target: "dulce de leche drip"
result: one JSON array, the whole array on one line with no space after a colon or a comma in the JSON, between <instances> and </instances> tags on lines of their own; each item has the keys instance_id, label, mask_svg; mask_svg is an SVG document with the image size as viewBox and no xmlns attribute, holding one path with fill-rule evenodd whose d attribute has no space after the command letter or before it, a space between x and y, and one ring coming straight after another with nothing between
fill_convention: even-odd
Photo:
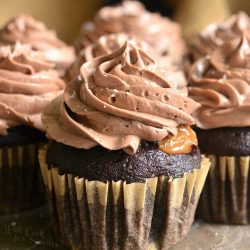
<instances>
[{"instance_id":1,"label":"dulce de leche drip","mask_svg":"<svg viewBox=\"0 0 250 250\"><path fill-rule=\"evenodd\" d=\"M159 145L160 149L168 154L185 154L190 153L193 148L193 146L197 146L198 144L196 135L194 131L188 126L187 126L182 125L178 127L177 133L178 134L174 135L169 134L169 135L159 142Z\"/></svg>"}]
</instances>

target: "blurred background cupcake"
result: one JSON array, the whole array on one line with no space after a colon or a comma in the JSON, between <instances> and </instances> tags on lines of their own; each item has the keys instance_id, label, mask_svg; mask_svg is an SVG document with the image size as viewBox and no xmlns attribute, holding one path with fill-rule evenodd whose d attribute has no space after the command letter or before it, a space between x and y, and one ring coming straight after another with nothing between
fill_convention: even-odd
<instances>
[{"instance_id":1,"label":"blurred background cupcake","mask_svg":"<svg viewBox=\"0 0 250 250\"><path fill-rule=\"evenodd\" d=\"M118 0L74 0L74 3L67 0L45 0L41 2L30 0L14 0L10 1L1 1L0 6L2 10L4 10L0 18L0 25L2 25L15 15L26 14L33 16L35 19L43 21L49 29L56 30L60 38L69 43L72 43L79 30L82 23L93 19L95 13L101 6L119 3L122 1ZM212 0L208 2L201 0L157 0L153 1L149 0L141 0L148 10L155 12L159 12L164 16L168 16L182 24L184 35L190 37L210 23L223 21L233 13L235 13L240 10L243 10L249 14L250 12L250 7L247 0Z\"/></svg>"},{"instance_id":2,"label":"blurred background cupcake","mask_svg":"<svg viewBox=\"0 0 250 250\"><path fill-rule=\"evenodd\" d=\"M42 119L48 135L53 140L47 149L40 150L40 162L48 197L50 217L58 237L66 246L76 249L114 249L118 248L131 249L145 249L152 247L159 249L167 249L186 236L193 222L196 206L210 165L206 158L201 159L195 133L189 127L195 122L191 115L198 105L175 88L171 88L161 69L159 70L155 61L133 43L127 42L113 53L92 59L82 65L78 77L68 83L63 96L58 97L47 106Z\"/></svg>"},{"instance_id":3,"label":"blurred background cupcake","mask_svg":"<svg viewBox=\"0 0 250 250\"><path fill-rule=\"evenodd\" d=\"M15 212L37 206L44 201L44 191L41 179L37 157L39 145L44 144L46 140L42 123L41 122L41 114L44 108L51 100L62 92L65 86L64 82L60 79L52 64L42 59L39 53L33 51L29 45L17 43L12 46L0 46L0 77L1 81L0 88L0 184L0 213L6 213Z\"/></svg>"},{"instance_id":4,"label":"blurred background cupcake","mask_svg":"<svg viewBox=\"0 0 250 250\"><path fill-rule=\"evenodd\" d=\"M183 62L186 51L186 46L182 36L181 26L167 18L162 17L159 13L154 13L148 12L140 2L136 1L125 1L118 5L101 8L95 15L94 21L83 25L79 36L75 42L75 47L78 52L83 48L97 40L100 36L109 34L124 33L136 39L136 40L146 42L153 50L158 62L161 63L162 67L168 68L176 66L177 67L182 67Z\"/></svg>"},{"instance_id":5,"label":"blurred background cupcake","mask_svg":"<svg viewBox=\"0 0 250 250\"><path fill-rule=\"evenodd\" d=\"M233 15L229 18L220 23L211 23L196 36L190 43L190 50L191 50L190 54L193 61L194 61L211 53L218 47L224 43L241 36L245 33L250 34L250 18L245 12L241 11L238 13Z\"/></svg>"},{"instance_id":6,"label":"blurred background cupcake","mask_svg":"<svg viewBox=\"0 0 250 250\"><path fill-rule=\"evenodd\" d=\"M106 5L121 3L123 1L115 0L75 0L73 4L66 0L63 1L59 0L45 0L42 2L35 2L32 0L14 0L10 2L6 1L1 2L0 6L4 11L0 18L0 25L6 24L9 20L22 14L29 15L45 23L48 31L51 29L56 31L59 37L65 42L72 43L79 32L81 26L88 21L92 21L95 15L95 23L97 18L103 22L104 13L96 13L99 8ZM181 25L184 37L193 40L195 34L209 24L222 21L232 14L239 10L243 10L249 13L250 8L246 0L224 0L220 1L212 0L207 3L201 0L186 0L182 1L162 0L153 1L147 0L141 0L147 10L160 13L164 16L170 17L171 19L176 21ZM171 32L171 35L166 40L166 27L161 37L165 37L164 44L164 49L170 46L170 51L175 58L175 63L179 64L179 60L183 53L183 43L180 39L176 40L172 34L178 34L178 32ZM68 47L63 44L64 52L60 54L58 50L54 50L54 53L45 53L46 56L52 57L51 60L57 60L59 64L58 67L62 67L61 63L63 66L63 73L66 65L72 61L73 56ZM141 9L140 13L144 16L144 21L148 15L155 20L161 20L156 14L150 14L142 11L142 7L135 7L138 3L129 4L125 3L124 6L134 5L133 9L129 7L131 12ZM147 34L147 28L151 26L136 24ZM169 66L169 56L162 57L164 64ZM187 71L189 65L188 60L184 60L184 70ZM67 58L66 62L61 61L63 57L65 61L65 51L67 51ZM179 25L172 23L172 25L168 25L168 29ZM159 39L159 34L157 39L151 35L151 42ZM179 75L184 73L179 71L173 72ZM92 29L90 25L83 25L88 28ZM121 30L118 32L125 32L125 30ZM202 8L202 16L200 11ZM126 13L123 13L125 18ZM25 26L23 21L23 27ZM58 40L62 44L62 41ZM158 62L160 62L158 57Z\"/></svg>"},{"instance_id":7,"label":"blurred background cupcake","mask_svg":"<svg viewBox=\"0 0 250 250\"><path fill-rule=\"evenodd\" d=\"M22 43L26 43L30 44L33 50L38 51L44 60L54 64L56 69L62 77L63 76L67 68L72 64L75 59L75 54L72 46L66 45L62 40L58 39L55 32L47 29L45 25L41 22L34 20L33 17L26 15L19 15L9 20L0 30L0 46L5 45L13 45L18 41Z\"/></svg>"},{"instance_id":8,"label":"blurred background cupcake","mask_svg":"<svg viewBox=\"0 0 250 250\"><path fill-rule=\"evenodd\" d=\"M201 197L199 213L202 218L210 222L215 222L235 224L248 224L250 220L249 183L250 135L250 62L250 38L248 32L244 30L237 38L228 41L214 50L211 54L206 56L195 62L191 69L189 94L191 98L201 103L201 107L195 113L198 140L201 152L207 155L211 161L211 168Z\"/></svg>"}]
</instances>

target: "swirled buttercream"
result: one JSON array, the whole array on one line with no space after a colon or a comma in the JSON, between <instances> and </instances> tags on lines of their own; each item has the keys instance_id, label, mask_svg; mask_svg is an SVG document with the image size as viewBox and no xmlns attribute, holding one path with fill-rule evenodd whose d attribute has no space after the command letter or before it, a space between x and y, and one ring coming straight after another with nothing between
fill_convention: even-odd
<instances>
[{"instance_id":1,"label":"swirled buttercream","mask_svg":"<svg viewBox=\"0 0 250 250\"><path fill-rule=\"evenodd\" d=\"M157 56L157 61L161 59L167 66L174 64L180 66L182 63L183 57L186 51L184 40L182 38L181 29L180 25L167 19L156 13L147 12L141 3L134 1L124 1L122 4L114 6L102 8L96 15L93 23L83 24L81 32L75 43L76 50L79 51L97 40L100 36L115 33L124 33L129 35L139 41L147 42L152 48Z\"/></svg>"},{"instance_id":2,"label":"swirled buttercream","mask_svg":"<svg viewBox=\"0 0 250 250\"><path fill-rule=\"evenodd\" d=\"M53 68L53 64L43 61L37 53L31 50L30 46L17 43L13 46L4 46L0 47L0 135L6 135L8 127L11 127L22 124L36 128L44 131L41 120L41 114L44 108L52 99L61 94L64 88L65 84L59 77L57 72Z\"/></svg>"},{"instance_id":3,"label":"swirled buttercream","mask_svg":"<svg viewBox=\"0 0 250 250\"><path fill-rule=\"evenodd\" d=\"M173 88L171 88L169 83L164 76L164 71L158 69L153 59L140 49L136 47L130 42L126 42L123 46L111 54L95 58L90 61L83 64L80 70L80 76L67 84L64 95L57 98L46 108L42 118L48 136L57 141L78 148L83 148L87 149L98 145L111 150L123 149L130 154L134 154L137 150L141 139L152 141L159 141L166 137L169 133L176 134L178 126L182 124L189 125L193 124L194 120L191 115L197 107L198 104Z\"/></svg>"},{"instance_id":4,"label":"swirled buttercream","mask_svg":"<svg viewBox=\"0 0 250 250\"><path fill-rule=\"evenodd\" d=\"M75 57L74 49L70 46L68 46L62 41L58 39L55 32L47 29L45 25L41 22L34 20L31 16L25 15L20 15L8 21L5 26L1 28L0 33L0 44L9 45L13 45L18 41L24 43L31 44L33 50L39 51L43 55L44 59L56 65L56 69L63 71L74 61Z\"/></svg>"},{"instance_id":5,"label":"swirled buttercream","mask_svg":"<svg viewBox=\"0 0 250 250\"><path fill-rule=\"evenodd\" d=\"M96 57L109 54L119 48L127 41L135 45L152 56L156 59L158 55L155 55L154 51L151 46L146 43L142 41L136 41L129 36L123 33L113 34L105 35L100 37L94 42L85 47L79 54L76 60L66 72L66 79L69 81L75 77L79 75L79 71L82 64L86 62L91 60ZM171 85L171 87L181 88L186 86L187 83L183 71L179 69L171 67L166 67L165 60L158 60L159 68L164 68L166 72L165 76Z\"/></svg>"},{"instance_id":6,"label":"swirled buttercream","mask_svg":"<svg viewBox=\"0 0 250 250\"><path fill-rule=\"evenodd\" d=\"M224 43L230 40L241 37L244 32L250 33L250 18L245 12L241 11L238 13L233 15L229 18L223 22L218 24L217 23L213 23L209 25L203 30L199 33L192 43L191 46L191 53L194 59L196 60L210 53L215 49L220 46Z\"/></svg>"},{"instance_id":7,"label":"swirled buttercream","mask_svg":"<svg viewBox=\"0 0 250 250\"><path fill-rule=\"evenodd\" d=\"M197 126L203 129L208 129L222 127L241 127L250 126L250 44L250 40L247 34L243 34L243 36L230 41L218 48L209 56L207 56L199 60L192 66L191 73L191 86L189 89L189 96L196 101L201 103L201 107L195 112L196 122Z\"/></svg>"}]
</instances>

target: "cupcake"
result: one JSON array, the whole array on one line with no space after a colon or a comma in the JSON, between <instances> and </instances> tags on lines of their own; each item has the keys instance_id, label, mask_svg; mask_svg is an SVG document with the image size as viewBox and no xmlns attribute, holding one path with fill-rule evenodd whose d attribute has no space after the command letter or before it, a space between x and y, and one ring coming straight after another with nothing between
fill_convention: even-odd
<instances>
[{"instance_id":1,"label":"cupcake","mask_svg":"<svg viewBox=\"0 0 250 250\"><path fill-rule=\"evenodd\" d=\"M250 35L250 18L245 12L241 11L238 13L233 15L229 18L223 22L218 24L217 23L213 23L209 25L197 35L197 36L191 44L191 55L193 60L196 60L206 55L211 53L215 49L220 46L224 43L228 41L242 36L243 33L246 32Z\"/></svg>"},{"instance_id":2,"label":"cupcake","mask_svg":"<svg viewBox=\"0 0 250 250\"><path fill-rule=\"evenodd\" d=\"M8 21L0 30L0 44L7 45L13 45L18 41L22 43L26 43L31 44L33 50L39 51L45 60L51 63L55 64L57 70L59 71L60 75L63 75L65 71L71 64L75 60L75 56L74 49L70 46L66 45L62 40L58 39L55 32L47 29L45 25L41 22L34 20L33 17L26 15L20 15Z\"/></svg>"},{"instance_id":3,"label":"cupcake","mask_svg":"<svg viewBox=\"0 0 250 250\"><path fill-rule=\"evenodd\" d=\"M142 41L137 41L137 43L133 37L133 40L130 36L123 33L119 33L115 34L104 35L99 37L92 43L88 45L83 49L79 53L75 61L67 71L65 75L65 80L70 81L79 75L81 65L86 62L91 60L96 57L109 54L114 51L121 47L126 41L129 41L142 49L160 60L158 62L160 68L164 68L165 77L168 81L171 86L180 89L186 87L187 83L185 76L183 71L173 66L165 68L166 64L165 63L164 57L158 58L158 55L154 53L154 49L146 43Z\"/></svg>"},{"instance_id":4,"label":"cupcake","mask_svg":"<svg viewBox=\"0 0 250 250\"><path fill-rule=\"evenodd\" d=\"M197 61L192 67L190 80L191 84L189 91L190 97L199 102L201 106L195 113L198 140L201 152L207 155L211 161L211 168L203 191L201 197L199 213L201 217L207 221L214 222L232 224L248 224L250 220L250 193L249 170L250 148L250 65L249 57L250 47L250 40L247 34L243 34L240 38L233 39L214 50L212 54Z\"/></svg>"},{"instance_id":5,"label":"cupcake","mask_svg":"<svg viewBox=\"0 0 250 250\"><path fill-rule=\"evenodd\" d=\"M52 64L40 59L36 52L32 51L30 46L17 43L12 46L0 46L0 151L0 214L21 211L41 204L44 200L44 196L43 183L41 178L37 156L38 147L46 142L43 126L41 122L41 114L44 108L53 98L62 93L65 84L59 77Z\"/></svg>"},{"instance_id":6,"label":"cupcake","mask_svg":"<svg viewBox=\"0 0 250 250\"><path fill-rule=\"evenodd\" d=\"M95 16L93 23L88 23L83 25L79 36L74 43L77 53L90 44L94 43L100 36L108 34L119 33L125 33L133 37L138 41L143 41L149 44L154 52L157 56L157 61L164 60L165 68L169 68L171 66L175 66L182 67L184 56L186 52L185 42L182 38L182 33L180 25L164 17L157 13L151 13L147 11L142 4L136 1L123 1L120 5L105 7L99 10Z\"/></svg>"},{"instance_id":7,"label":"cupcake","mask_svg":"<svg viewBox=\"0 0 250 250\"><path fill-rule=\"evenodd\" d=\"M188 232L193 221L197 202L209 168L209 161L205 158L201 160L195 134L189 126L195 123L192 114L198 104L170 86L164 75L153 59L131 42L127 42L111 54L92 59L82 65L79 76L67 84L64 94L51 102L46 108L42 118L48 136L52 141L49 147L41 150L39 156L41 168L47 192L49 212L54 230L61 241L67 246L74 249L167 249L182 239Z\"/></svg>"}]
</instances>

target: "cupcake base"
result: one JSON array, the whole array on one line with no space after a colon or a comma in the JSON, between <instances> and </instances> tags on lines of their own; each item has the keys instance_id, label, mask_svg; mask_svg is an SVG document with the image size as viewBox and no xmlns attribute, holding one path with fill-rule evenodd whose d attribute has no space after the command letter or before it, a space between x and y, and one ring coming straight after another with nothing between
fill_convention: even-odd
<instances>
[{"instance_id":1,"label":"cupcake base","mask_svg":"<svg viewBox=\"0 0 250 250\"><path fill-rule=\"evenodd\" d=\"M195 130L198 138L198 143L202 152L211 160L211 167L203 190L201 196L197 211L197 216L208 222L228 224L238 224L240 225L249 224L250 220L250 183L249 179L250 155L250 149L249 145L250 137L250 127L222 127L224 128L206 129L208 130L196 128Z\"/></svg>"},{"instance_id":2,"label":"cupcake base","mask_svg":"<svg viewBox=\"0 0 250 250\"><path fill-rule=\"evenodd\" d=\"M211 162L211 167L203 190L201 196L198 208L198 216L208 222L212 222L228 224L249 224L250 220L250 183L249 178L250 156L235 157L231 156L225 156L207 155Z\"/></svg>"},{"instance_id":3,"label":"cupcake base","mask_svg":"<svg viewBox=\"0 0 250 250\"><path fill-rule=\"evenodd\" d=\"M39 156L40 164L47 194L49 211L54 230L61 242L72 249L167 249L181 240L188 232L192 224L196 207L209 167L209 161L205 158L202 159L202 168L196 169L191 173L185 173L183 177L174 179L164 176L146 179L145 183L136 182L131 184L121 181L114 182L110 181L105 183L100 181L92 181L69 174L60 174L58 168L54 167L50 170L45 162L45 150L40 150Z\"/></svg>"},{"instance_id":4,"label":"cupcake base","mask_svg":"<svg viewBox=\"0 0 250 250\"><path fill-rule=\"evenodd\" d=\"M44 187L39 167L38 157L37 157L39 148L45 143L45 139L44 134L34 129L24 126L17 126L8 130L8 135L0 137L0 214L4 214L13 213L39 206L45 201Z\"/></svg>"}]
</instances>

